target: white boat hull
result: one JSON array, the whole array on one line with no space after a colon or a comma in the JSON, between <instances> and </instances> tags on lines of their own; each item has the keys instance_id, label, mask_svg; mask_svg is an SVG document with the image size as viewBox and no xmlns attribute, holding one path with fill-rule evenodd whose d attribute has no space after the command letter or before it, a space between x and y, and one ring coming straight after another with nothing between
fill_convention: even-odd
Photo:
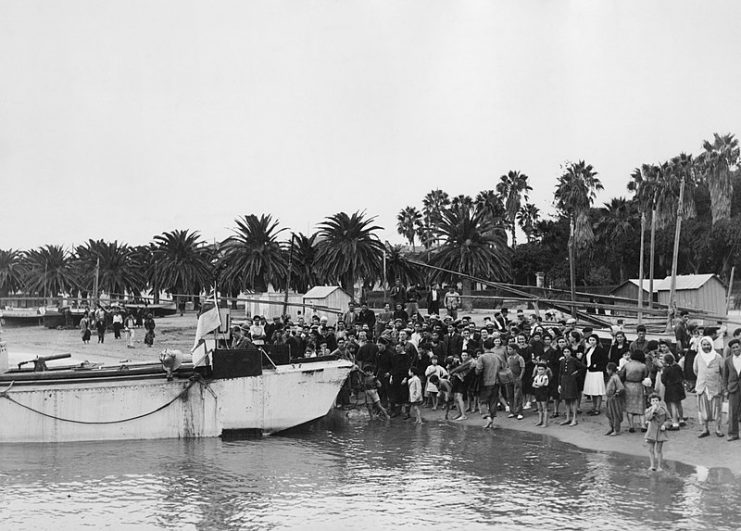
<instances>
[{"instance_id":1,"label":"white boat hull","mask_svg":"<svg viewBox=\"0 0 741 531\"><path fill-rule=\"evenodd\" d=\"M215 437L232 430L255 430L270 434L320 418L327 413L352 366L348 361L318 361L302 365L279 365L276 369L263 370L262 375L221 379L205 382L182 380L166 381L163 376L77 380L65 382L23 384L11 387L6 397L0 397L0 443L34 442L61 442L103 440Z\"/></svg>"}]
</instances>

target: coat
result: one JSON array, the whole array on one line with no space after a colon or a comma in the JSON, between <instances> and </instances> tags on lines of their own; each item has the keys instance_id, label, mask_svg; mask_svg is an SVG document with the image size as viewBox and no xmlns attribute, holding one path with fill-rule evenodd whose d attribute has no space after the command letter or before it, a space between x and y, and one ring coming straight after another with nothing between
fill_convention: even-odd
<instances>
[{"instance_id":1,"label":"coat","mask_svg":"<svg viewBox=\"0 0 741 531\"><path fill-rule=\"evenodd\" d=\"M741 377L737 372L733 364L733 355L726 357L723 363L723 368L721 378L722 387L723 391L730 393L736 393L741 391Z\"/></svg>"}]
</instances>

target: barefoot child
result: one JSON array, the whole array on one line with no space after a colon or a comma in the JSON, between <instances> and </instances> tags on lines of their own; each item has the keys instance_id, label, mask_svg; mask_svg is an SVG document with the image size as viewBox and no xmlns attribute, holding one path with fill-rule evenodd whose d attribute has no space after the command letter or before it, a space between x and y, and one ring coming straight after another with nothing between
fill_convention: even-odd
<instances>
[{"instance_id":1,"label":"barefoot child","mask_svg":"<svg viewBox=\"0 0 741 531\"><path fill-rule=\"evenodd\" d=\"M672 419L672 425L669 429L673 431L678 430L683 423L683 417L682 402L686 397L683 380L684 376L682 369L675 362L673 354L668 353L664 355L664 368L661 374L661 380L665 388L664 394L666 403Z\"/></svg>"},{"instance_id":2,"label":"barefoot child","mask_svg":"<svg viewBox=\"0 0 741 531\"><path fill-rule=\"evenodd\" d=\"M438 397L441 402L440 407L444 409L445 413L445 420L448 420L450 408L452 403L452 383L447 379L441 379L436 375L432 375L429 380L431 382L438 388Z\"/></svg>"},{"instance_id":3,"label":"barefoot child","mask_svg":"<svg viewBox=\"0 0 741 531\"><path fill-rule=\"evenodd\" d=\"M645 437L645 439L649 446L650 466L650 471L661 471L662 467L663 453L663 443L668 440L665 423L669 415L666 407L661 400L658 394L654 393L649 396L650 407L646 409L645 417L648 428Z\"/></svg>"},{"instance_id":4,"label":"barefoot child","mask_svg":"<svg viewBox=\"0 0 741 531\"><path fill-rule=\"evenodd\" d=\"M606 385L606 415L609 422L609 431L604 435L611 436L616 436L620 434L620 427L623 416L623 406L624 386L617 373L617 365L613 362L608 362L607 367L608 381Z\"/></svg>"},{"instance_id":5,"label":"barefoot child","mask_svg":"<svg viewBox=\"0 0 741 531\"><path fill-rule=\"evenodd\" d=\"M549 378L547 372L547 367L545 363L539 362L536 366L536 373L533 379L532 384L533 393L535 398L538 414L538 422L536 426L548 427L548 411L547 407L549 394Z\"/></svg>"},{"instance_id":6,"label":"barefoot child","mask_svg":"<svg viewBox=\"0 0 741 531\"><path fill-rule=\"evenodd\" d=\"M426 392L429 399L430 397L432 404L432 409L437 411L439 392L437 385L431 381L431 376L436 375L438 380L445 377L447 375L447 371L439 365L437 356L433 355L431 359L431 365L427 367L425 372L427 383Z\"/></svg>"},{"instance_id":7,"label":"barefoot child","mask_svg":"<svg viewBox=\"0 0 741 531\"><path fill-rule=\"evenodd\" d=\"M381 384L377 377L374 374L374 366L369 365L364 368L364 387L366 396L367 404L371 418L374 418L374 408L380 412L387 420L391 420L387 411L382 406L378 392L378 388L380 388Z\"/></svg>"},{"instance_id":8,"label":"barefoot child","mask_svg":"<svg viewBox=\"0 0 741 531\"><path fill-rule=\"evenodd\" d=\"M422 424L422 420L420 410L420 406L423 402L422 387L421 381L418 375L419 371L416 367L411 367L408 372L408 378L407 383L409 390L409 400L412 411L414 412L416 424Z\"/></svg>"}]
</instances>

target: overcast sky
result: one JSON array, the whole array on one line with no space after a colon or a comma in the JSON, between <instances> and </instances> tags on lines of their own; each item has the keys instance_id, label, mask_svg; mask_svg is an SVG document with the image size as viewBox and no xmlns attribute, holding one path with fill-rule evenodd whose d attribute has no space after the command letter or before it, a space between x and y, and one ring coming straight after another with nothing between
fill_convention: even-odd
<instances>
[{"instance_id":1,"label":"overcast sky","mask_svg":"<svg viewBox=\"0 0 741 531\"><path fill-rule=\"evenodd\" d=\"M324 217L340 211L365 210L387 229L380 237L401 242L395 230L397 212L406 205L418 205L426 192L439 187L454 195L494 188L500 175L514 168L531 176L534 203L551 212L554 186L563 162L585 159L595 167L606 188L599 201L624 194L629 171L642 163L662 161L683 151L699 153L702 140L717 132L741 133L741 2L653 1L555 1L316 0L274 1L126 0L1 0L0 11L0 248L27 249L49 243L71 246L95 237L141 245L165 230L196 229L208 241L228 236L237 216L270 213L293 231L310 232Z\"/></svg>"}]
</instances>

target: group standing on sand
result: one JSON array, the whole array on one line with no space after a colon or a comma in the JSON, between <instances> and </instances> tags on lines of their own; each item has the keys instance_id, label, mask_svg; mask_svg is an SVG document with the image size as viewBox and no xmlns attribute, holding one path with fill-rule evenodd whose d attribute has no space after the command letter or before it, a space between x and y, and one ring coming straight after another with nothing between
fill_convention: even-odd
<instances>
[{"instance_id":1,"label":"group standing on sand","mask_svg":"<svg viewBox=\"0 0 741 531\"><path fill-rule=\"evenodd\" d=\"M136 317L130 312L125 312L119 309L107 309L99 304L95 310L89 310L85 311L80 321L79 328L83 344L89 344L93 330L97 335L99 345L104 343L107 330L112 329L115 339L121 339L122 333L126 336L126 348L135 348L134 342L136 334L135 329L139 327L138 323L141 319ZM144 343L149 347L153 347L156 325L152 313L148 313L143 321L143 325L146 331L144 339Z\"/></svg>"}]
</instances>

